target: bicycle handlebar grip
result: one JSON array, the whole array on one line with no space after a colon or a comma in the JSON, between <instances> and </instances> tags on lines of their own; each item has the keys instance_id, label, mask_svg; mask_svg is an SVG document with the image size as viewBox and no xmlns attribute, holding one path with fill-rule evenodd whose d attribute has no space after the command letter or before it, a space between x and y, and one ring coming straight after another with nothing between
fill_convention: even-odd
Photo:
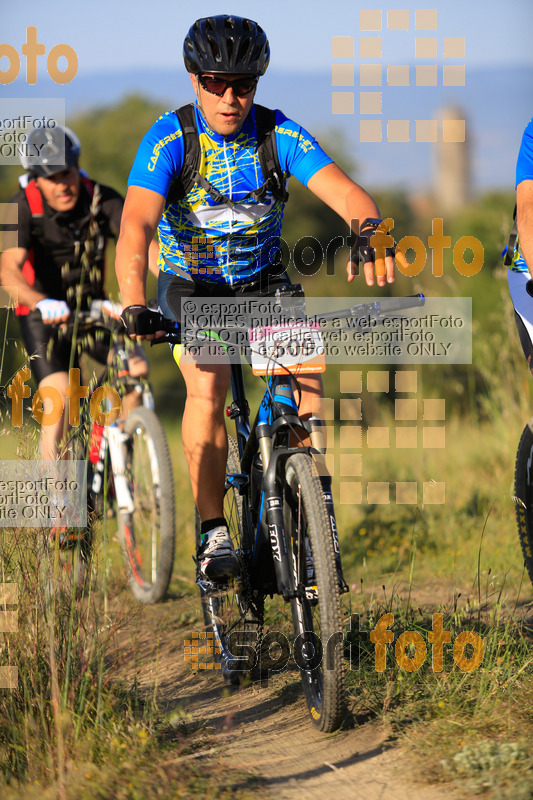
<instances>
[{"instance_id":1,"label":"bicycle handlebar grip","mask_svg":"<svg viewBox=\"0 0 533 800\"><path fill-rule=\"evenodd\" d=\"M150 346L162 343L181 344L181 326L179 321L166 318L161 315L160 321L162 330L166 332L164 336L154 339L150 341Z\"/></svg>"},{"instance_id":2,"label":"bicycle handlebar grip","mask_svg":"<svg viewBox=\"0 0 533 800\"><path fill-rule=\"evenodd\" d=\"M412 295L412 296L393 298L385 298L379 301L380 312L390 312L410 308L422 306L425 304L425 296L422 294Z\"/></svg>"}]
</instances>

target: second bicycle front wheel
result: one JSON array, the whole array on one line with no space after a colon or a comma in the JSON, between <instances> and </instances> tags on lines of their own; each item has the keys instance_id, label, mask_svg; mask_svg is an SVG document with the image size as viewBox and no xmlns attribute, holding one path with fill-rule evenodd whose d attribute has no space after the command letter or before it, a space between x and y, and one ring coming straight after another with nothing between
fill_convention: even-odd
<instances>
[{"instance_id":1,"label":"second bicycle front wheel","mask_svg":"<svg viewBox=\"0 0 533 800\"><path fill-rule=\"evenodd\" d=\"M124 421L124 433L128 435L125 444L125 471L133 503L133 512L118 508L119 535L129 577L130 587L135 597L143 603L155 603L163 598L169 586L173 567L175 543L175 511L173 475L168 445L162 425L155 413L149 409L140 407L133 410Z\"/></svg>"},{"instance_id":2,"label":"second bicycle front wheel","mask_svg":"<svg viewBox=\"0 0 533 800\"><path fill-rule=\"evenodd\" d=\"M525 427L521 437L517 452L515 470L515 498L518 532L526 567L531 581L533 584L533 417Z\"/></svg>"},{"instance_id":3,"label":"second bicycle front wheel","mask_svg":"<svg viewBox=\"0 0 533 800\"><path fill-rule=\"evenodd\" d=\"M344 716L344 673L343 642L338 583L332 539L329 533L329 520L323 498L320 481L309 457L304 454L296 454L287 459L285 470L284 501L284 523L295 586L299 596L291 600L293 627L296 638L294 645L294 656L299 668L307 704L314 724L321 731L330 732L339 728Z\"/></svg>"}]
</instances>

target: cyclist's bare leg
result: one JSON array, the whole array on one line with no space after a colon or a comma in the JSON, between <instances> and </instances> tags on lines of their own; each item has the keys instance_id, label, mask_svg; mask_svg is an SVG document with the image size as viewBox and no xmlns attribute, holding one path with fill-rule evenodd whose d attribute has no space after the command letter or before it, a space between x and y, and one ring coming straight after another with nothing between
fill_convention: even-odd
<instances>
[{"instance_id":1,"label":"cyclist's bare leg","mask_svg":"<svg viewBox=\"0 0 533 800\"><path fill-rule=\"evenodd\" d=\"M65 406L68 414L68 407L65 401L66 396L65 391L68 385L68 373L65 371L52 373L41 381L38 388L51 387L55 389L60 393L63 404L63 411L60 418L55 424L41 427L40 446L42 460L54 460L58 458L59 446L64 434L65 418ZM44 404L44 412L51 412L51 402L48 398ZM63 453L61 458L68 458L68 453Z\"/></svg>"},{"instance_id":2,"label":"cyclist's bare leg","mask_svg":"<svg viewBox=\"0 0 533 800\"><path fill-rule=\"evenodd\" d=\"M230 381L230 366L222 352L218 363L201 364L196 362L191 356L184 354L180 361L180 366L187 388L187 396L182 425L182 436L185 455L188 465L194 499L202 521L223 517L223 505L227 452L227 436L224 413L226 396Z\"/></svg>"},{"instance_id":3,"label":"cyclist's bare leg","mask_svg":"<svg viewBox=\"0 0 533 800\"><path fill-rule=\"evenodd\" d=\"M301 389L301 399L296 385L293 387L296 401L299 405L299 416L305 420L312 416L316 416L323 421L324 417L324 407L323 398L324 392L322 378L320 374L303 375L298 378L298 383ZM290 445L293 446L302 445L306 446L310 444L309 436L302 432L300 435L301 443L295 436L291 436ZM324 427L322 431L324 439L324 444L326 444L326 431Z\"/></svg>"}]
</instances>

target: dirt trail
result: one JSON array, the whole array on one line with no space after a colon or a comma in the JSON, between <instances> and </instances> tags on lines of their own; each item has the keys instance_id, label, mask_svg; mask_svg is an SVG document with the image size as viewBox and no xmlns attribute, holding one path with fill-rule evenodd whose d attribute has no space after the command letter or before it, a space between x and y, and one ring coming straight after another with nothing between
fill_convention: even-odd
<instances>
[{"instance_id":1,"label":"dirt trail","mask_svg":"<svg viewBox=\"0 0 533 800\"><path fill-rule=\"evenodd\" d=\"M243 772L257 777L259 797L293 800L300 797L346 800L458 800L451 789L417 783L413 777L414 768L406 753L390 741L390 731L381 723L367 723L330 735L321 734L312 726L303 698L297 672L276 676L264 688L256 684L234 690L225 684L219 672L194 672L184 658L183 642L194 626L189 623L186 630L183 623L194 611L195 604L191 598L182 598L144 609L136 619L120 632L116 643L123 651L135 637L137 654L126 660L121 670L121 678L130 684L136 671L139 686L149 691L157 679L159 703L165 712L171 713L186 726L192 737L198 737L203 766L214 769L222 761L229 771L235 770L234 786L239 785Z\"/></svg>"}]
</instances>

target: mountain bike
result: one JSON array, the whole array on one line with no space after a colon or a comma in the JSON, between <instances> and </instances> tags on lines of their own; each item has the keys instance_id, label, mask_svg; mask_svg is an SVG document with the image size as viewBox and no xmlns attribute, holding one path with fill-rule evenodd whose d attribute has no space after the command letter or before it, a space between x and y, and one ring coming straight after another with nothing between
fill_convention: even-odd
<instances>
[{"instance_id":1,"label":"mountain bike","mask_svg":"<svg viewBox=\"0 0 533 800\"><path fill-rule=\"evenodd\" d=\"M173 566L175 543L175 507L173 474L169 449L163 427L155 412L151 386L145 378L130 376L128 366L128 348L123 331L119 332L119 323L102 313L102 301L93 301L90 311L77 313L75 323L75 337L108 335L111 329L114 333L112 356L98 379L90 384L91 393L109 383L121 393L126 390L134 392L140 397L142 404L132 410L121 425L117 422L105 427L90 418L88 402L81 404L80 425L71 429L67 445L71 458L83 460L86 466L86 491L88 510L88 525L86 529L72 529L65 532L66 544L74 544L72 556L82 562L74 567L81 576L91 557L94 519L113 504L116 508L119 538L132 594L143 603L156 603L164 597L170 582Z\"/></svg>"},{"instance_id":2,"label":"mountain bike","mask_svg":"<svg viewBox=\"0 0 533 800\"><path fill-rule=\"evenodd\" d=\"M338 729L344 717L344 660L340 595L348 590L343 574L331 489L331 479L325 468L322 423L316 416L304 421L298 414L298 376L309 370L322 371L319 324L306 316L300 286L295 286L276 292L276 302L284 301L284 323L249 335L253 373L263 375L266 384L264 396L251 426L240 359L231 358L231 402L225 413L235 424L235 437L228 437L228 454L225 487L224 514L239 562L238 577L224 585L209 582L196 572L206 629L213 635L215 655L225 679L238 684L244 675L259 676L287 665L290 642L276 632L264 633L266 599L278 594L290 606L294 639L292 651L301 676L306 701L314 726L327 733ZM351 322L350 330L368 331L368 317L377 322L397 310L424 304L423 295L409 298L392 298L382 303L362 304L342 311L320 314L320 325L339 319ZM168 321L166 341L179 344L185 334L176 323ZM196 331L188 340L192 348L212 340L214 331ZM272 644L285 651L282 660L270 658ZM196 546L200 545L200 520L196 513ZM309 435L311 446L303 446L302 437ZM241 347L242 335L235 348Z\"/></svg>"}]
</instances>

